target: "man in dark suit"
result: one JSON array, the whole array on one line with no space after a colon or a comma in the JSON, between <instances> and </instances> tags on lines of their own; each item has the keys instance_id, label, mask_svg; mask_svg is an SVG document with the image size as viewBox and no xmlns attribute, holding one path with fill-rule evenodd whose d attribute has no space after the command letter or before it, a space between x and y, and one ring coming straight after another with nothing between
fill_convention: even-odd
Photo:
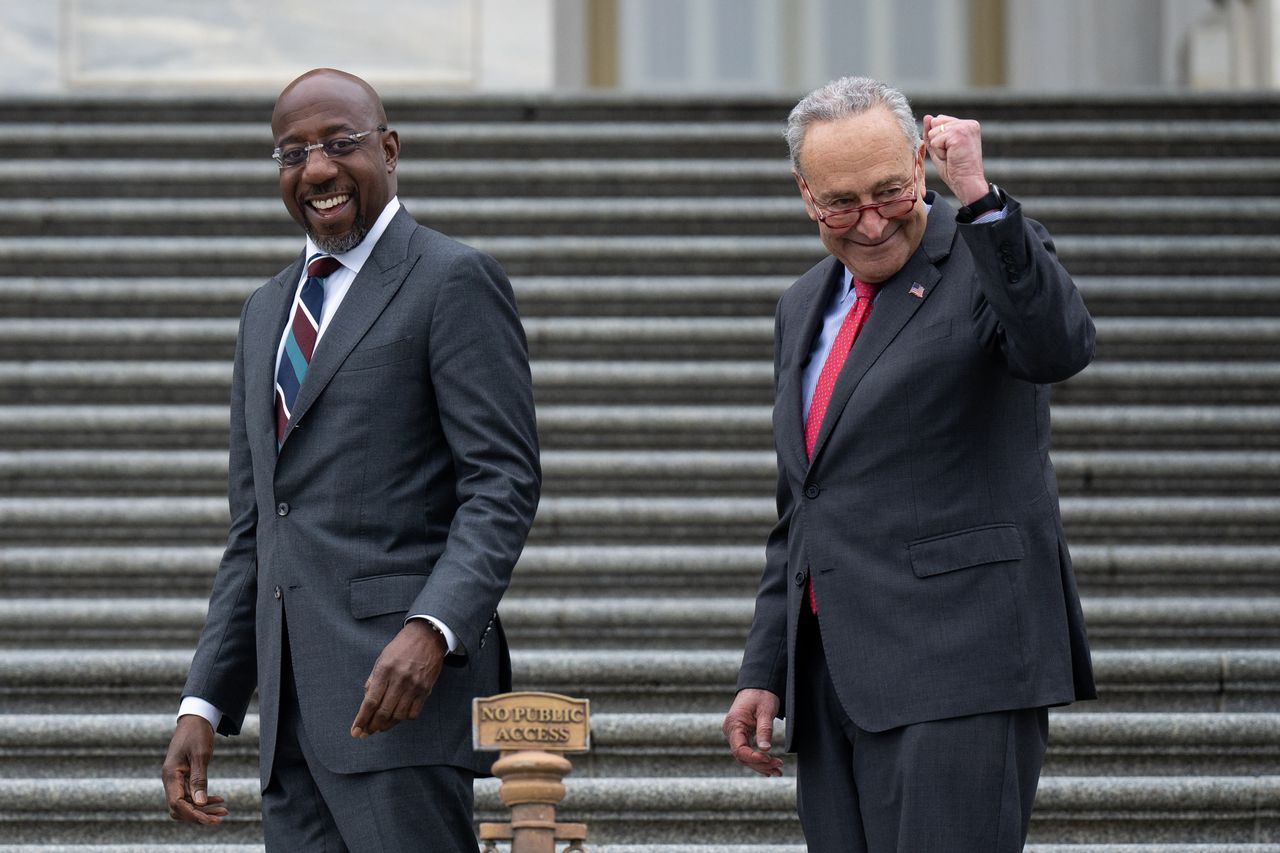
<instances>
[{"instance_id":1,"label":"man in dark suit","mask_svg":"<svg viewBox=\"0 0 1280 853\"><path fill-rule=\"evenodd\" d=\"M532 523L541 482L527 349L509 281L494 260L415 223L396 198L399 142L375 90L357 77L323 68L297 78L279 96L272 119L282 201L306 233L306 249L291 265L249 297L242 313L233 373L229 470L230 532L163 772L170 814L180 820L213 825L228 813L220 798L206 793L214 732L238 734L255 686L259 693L263 821L268 851L475 850L471 778L488 769L470 747L471 698L509 689L510 660L495 611Z\"/></svg>"},{"instance_id":2,"label":"man in dark suit","mask_svg":"<svg viewBox=\"0 0 1280 853\"><path fill-rule=\"evenodd\" d=\"M881 853L1014 853L1023 847L1046 744L1048 707L1095 696L1087 639L1061 524L1055 475L1049 460L1049 383L1068 378L1088 365L1094 351L1094 326L1046 231L984 176L978 122L925 115L923 142L906 99L892 87L864 78L843 78L810 94L792 111L787 132L795 179L830 256L811 269L783 294L776 313L774 430L778 464L778 510L733 704L723 726L735 758L764 776L781 774L781 761L770 753L774 716L786 715L786 750L797 753L798 811L810 850ZM924 187L925 150L962 207L958 211Z\"/></svg>"}]
</instances>

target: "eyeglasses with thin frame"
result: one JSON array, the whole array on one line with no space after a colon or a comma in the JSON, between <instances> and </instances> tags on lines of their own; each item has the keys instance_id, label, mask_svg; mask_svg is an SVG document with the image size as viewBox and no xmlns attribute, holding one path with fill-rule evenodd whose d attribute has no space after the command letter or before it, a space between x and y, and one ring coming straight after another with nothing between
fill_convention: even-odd
<instances>
[{"instance_id":1,"label":"eyeglasses with thin frame","mask_svg":"<svg viewBox=\"0 0 1280 853\"><path fill-rule=\"evenodd\" d=\"M913 209L918 199L917 192L919 178L914 176L909 193L889 201L836 210L829 210L818 203L803 176L799 175L799 179L804 190L817 212L819 220L830 229L846 229L857 225L865 211L874 210L883 218L890 219L902 217Z\"/></svg>"},{"instance_id":2,"label":"eyeglasses with thin frame","mask_svg":"<svg viewBox=\"0 0 1280 853\"><path fill-rule=\"evenodd\" d=\"M325 157L332 159L343 157L359 148L363 139L373 133L387 131L386 125L380 125L371 130L334 137L317 143L286 147L277 147L271 155L281 169L293 168L303 165L308 160L311 151L320 150Z\"/></svg>"}]
</instances>

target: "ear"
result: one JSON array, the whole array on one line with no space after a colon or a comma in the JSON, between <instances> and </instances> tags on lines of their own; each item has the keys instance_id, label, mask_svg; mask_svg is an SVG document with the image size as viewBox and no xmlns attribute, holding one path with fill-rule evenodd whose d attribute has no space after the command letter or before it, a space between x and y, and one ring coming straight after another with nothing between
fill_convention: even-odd
<instances>
[{"instance_id":1,"label":"ear","mask_svg":"<svg viewBox=\"0 0 1280 853\"><path fill-rule=\"evenodd\" d=\"M388 174L394 173L397 164L400 151L400 144L397 131L393 130L388 130L382 134L382 148L384 155Z\"/></svg>"},{"instance_id":2,"label":"ear","mask_svg":"<svg viewBox=\"0 0 1280 853\"><path fill-rule=\"evenodd\" d=\"M817 209L814 207L811 196L801 175L793 167L792 175L800 192L807 213L810 219L815 222L819 221Z\"/></svg>"}]
</instances>

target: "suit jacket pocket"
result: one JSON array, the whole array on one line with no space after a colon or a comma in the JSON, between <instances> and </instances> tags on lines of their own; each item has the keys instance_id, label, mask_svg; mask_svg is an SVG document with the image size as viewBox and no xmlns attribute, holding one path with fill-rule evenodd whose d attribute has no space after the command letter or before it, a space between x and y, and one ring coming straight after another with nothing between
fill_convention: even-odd
<instances>
[{"instance_id":1,"label":"suit jacket pocket","mask_svg":"<svg viewBox=\"0 0 1280 853\"><path fill-rule=\"evenodd\" d=\"M343 372L358 371L395 363L410 358L412 354L412 338L408 337L383 345L368 347L357 347L349 354L339 369Z\"/></svg>"},{"instance_id":2,"label":"suit jacket pocket","mask_svg":"<svg viewBox=\"0 0 1280 853\"><path fill-rule=\"evenodd\" d=\"M1023 559L1025 551L1018 528L1012 524L994 524L949 533L917 540L908 544L908 550L914 575L923 578L985 564Z\"/></svg>"},{"instance_id":3,"label":"suit jacket pocket","mask_svg":"<svg viewBox=\"0 0 1280 853\"><path fill-rule=\"evenodd\" d=\"M412 573L376 576L353 579L349 584L351 613L354 618L361 619L391 613L406 612L424 586L429 575L424 573Z\"/></svg>"}]
</instances>

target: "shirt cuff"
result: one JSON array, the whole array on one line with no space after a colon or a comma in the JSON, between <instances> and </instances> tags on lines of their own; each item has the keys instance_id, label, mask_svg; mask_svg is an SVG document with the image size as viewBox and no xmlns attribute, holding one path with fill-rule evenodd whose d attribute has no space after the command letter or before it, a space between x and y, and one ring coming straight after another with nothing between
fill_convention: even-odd
<instances>
[{"instance_id":1,"label":"shirt cuff","mask_svg":"<svg viewBox=\"0 0 1280 853\"><path fill-rule=\"evenodd\" d=\"M1007 205L999 210L990 211L975 218L971 224L984 224L1002 220L1007 217Z\"/></svg>"},{"instance_id":2,"label":"shirt cuff","mask_svg":"<svg viewBox=\"0 0 1280 853\"><path fill-rule=\"evenodd\" d=\"M192 696L187 696L182 698L178 712L178 717L189 715L199 716L208 721L216 732L223 715L219 709L210 703L198 697Z\"/></svg>"},{"instance_id":3,"label":"shirt cuff","mask_svg":"<svg viewBox=\"0 0 1280 853\"><path fill-rule=\"evenodd\" d=\"M444 636L449 654L458 654L460 647L456 634L446 625L441 621L435 617L423 614L415 614L408 617L406 621L417 619L424 619L432 623L440 632Z\"/></svg>"}]
</instances>

